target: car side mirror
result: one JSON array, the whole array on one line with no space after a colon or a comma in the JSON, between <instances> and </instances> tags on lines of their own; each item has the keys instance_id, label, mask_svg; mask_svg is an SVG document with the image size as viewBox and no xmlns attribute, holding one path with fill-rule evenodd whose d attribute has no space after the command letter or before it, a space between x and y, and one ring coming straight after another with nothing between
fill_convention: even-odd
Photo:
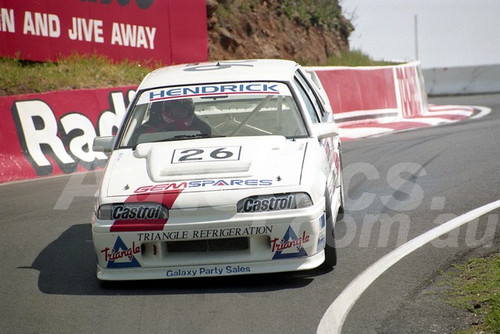
<instances>
[{"instance_id":1,"label":"car side mirror","mask_svg":"<svg viewBox=\"0 0 500 334\"><path fill-rule=\"evenodd\" d=\"M327 122L325 123L317 123L313 124L312 131L313 129L313 136L319 138L317 139L322 139L330 137L338 136L339 135L339 131L337 125L333 122Z\"/></svg>"},{"instance_id":2,"label":"car side mirror","mask_svg":"<svg viewBox=\"0 0 500 334\"><path fill-rule=\"evenodd\" d=\"M93 151L98 152L106 152L108 153L112 151L115 139L115 136L102 136L98 137L95 137L93 141L93 145L92 147Z\"/></svg>"}]
</instances>

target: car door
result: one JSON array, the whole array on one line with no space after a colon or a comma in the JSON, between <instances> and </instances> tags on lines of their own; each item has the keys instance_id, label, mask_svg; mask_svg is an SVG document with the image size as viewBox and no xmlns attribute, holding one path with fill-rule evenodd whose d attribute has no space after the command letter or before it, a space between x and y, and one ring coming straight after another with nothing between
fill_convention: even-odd
<instances>
[{"instance_id":1,"label":"car door","mask_svg":"<svg viewBox=\"0 0 500 334\"><path fill-rule=\"evenodd\" d=\"M325 101L322 101L316 85L309 81L307 75L300 70L297 70L294 76L294 80L300 94L304 102L312 123L327 122L333 122L333 115L325 110L324 105ZM320 143L324 148L328 165L331 172L326 185L330 196L332 197L335 187L339 187L341 182L339 178L341 165L340 146L341 144L339 135L320 140Z\"/></svg>"}]
</instances>

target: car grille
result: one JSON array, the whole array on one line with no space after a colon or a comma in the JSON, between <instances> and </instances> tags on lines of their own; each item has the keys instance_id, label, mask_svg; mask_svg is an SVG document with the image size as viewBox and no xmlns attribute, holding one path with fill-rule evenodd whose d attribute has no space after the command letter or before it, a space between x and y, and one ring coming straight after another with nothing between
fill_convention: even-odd
<instances>
[{"instance_id":1,"label":"car grille","mask_svg":"<svg viewBox=\"0 0 500 334\"><path fill-rule=\"evenodd\" d=\"M179 241L166 242L167 250L170 253L203 252L215 252L228 251L247 250L249 247L249 239L246 237L239 238L227 238L219 239L201 240Z\"/></svg>"}]
</instances>

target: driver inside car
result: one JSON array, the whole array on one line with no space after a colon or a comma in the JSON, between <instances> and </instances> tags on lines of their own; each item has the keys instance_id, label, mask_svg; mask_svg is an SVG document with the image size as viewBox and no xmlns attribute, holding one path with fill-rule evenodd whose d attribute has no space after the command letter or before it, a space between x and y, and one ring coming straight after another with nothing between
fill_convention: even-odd
<instances>
[{"instance_id":1,"label":"driver inside car","mask_svg":"<svg viewBox=\"0 0 500 334\"><path fill-rule=\"evenodd\" d=\"M192 99L186 98L184 99L168 100L161 103L161 110L156 110L159 105L153 105L152 107L150 119L140 127L140 133L147 133L171 131L198 131L202 134L207 135L211 135L211 129L209 125L196 116L194 112L195 106Z\"/></svg>"}]
</instances>

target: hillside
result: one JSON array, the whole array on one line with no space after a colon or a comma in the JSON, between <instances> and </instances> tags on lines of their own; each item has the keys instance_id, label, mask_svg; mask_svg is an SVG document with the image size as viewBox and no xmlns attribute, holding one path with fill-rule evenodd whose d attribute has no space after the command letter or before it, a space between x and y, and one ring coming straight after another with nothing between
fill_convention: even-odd
<instances>
[{"instance_id":1,"label":"hillside","mask_svg":"<svg viewBox=\"0 0 500 334\"><path fill-rule=\"evenodd\" d=\"M306 65L320 65L325 64L328 58L334 56L339 56L341 51L349 51L348 38L353 28L350 22L341 15L341 8L336 0L272 0L268 1L262 0L207 0L208 40L208 60L225 59L266 58L277 58L292 59Z\"/></svg>"}]
</instances>

